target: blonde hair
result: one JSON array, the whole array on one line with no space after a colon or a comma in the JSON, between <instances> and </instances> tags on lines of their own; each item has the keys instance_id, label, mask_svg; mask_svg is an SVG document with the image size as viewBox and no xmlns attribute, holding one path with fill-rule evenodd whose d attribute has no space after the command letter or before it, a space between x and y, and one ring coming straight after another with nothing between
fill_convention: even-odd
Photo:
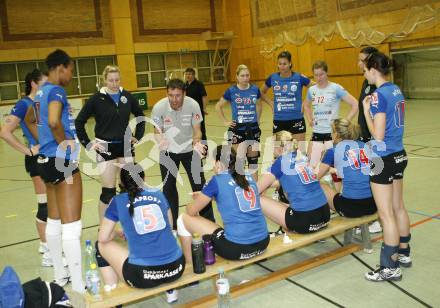
<instances>
[{"instance_id":1,"label":"blonde hair","mask_svg":"<svg viewBox=\"0 0 440 308\"><path fill-rule=\"evenodd\" d=\"M296 151L298 147L298 143L296 139L294 139L292 134L287 131L283 130L278 132L275 135L275 140L278 144L279 141L279 146L283 148L285 152L292 151Z\"/></svg>"},{"instance_id":2,"label":"blonde hair","mask_svg":"<svg viewBox=\"0 0 440 308\"><path fill-rule=\"evenodd\" d=\"M104 70L102 76L104 81L105 81L109 73L120 73L120 70L118 66L114 65L107 65Z\"/></svg>"},{"instance_id":3,"label":"blonde hair","mask_svg":"<svg viewBox=\"0 0 440 308\"><path fill-rule=\"evenodd\" d=\"M249 71L249 69L246 65L242 64L241 64L237 66L236 72L236 76L237 76L242 72L240 71L247 70Z\"/></svg>"},{"instance_id":4,"label":"blonde hair","mask_svg":"<svg viewBox=\"0 0 440 308\"><path fill-rule=\"evenodd\" d=\"M333 130L336 134L337 135L334 141L336 143L342 140L355 140L359 139L360 135L360 128L357 124L353 123L346 119L342 118L343 119L336 119L333 121L332 128Z\"/></svg>"}]
</instances>

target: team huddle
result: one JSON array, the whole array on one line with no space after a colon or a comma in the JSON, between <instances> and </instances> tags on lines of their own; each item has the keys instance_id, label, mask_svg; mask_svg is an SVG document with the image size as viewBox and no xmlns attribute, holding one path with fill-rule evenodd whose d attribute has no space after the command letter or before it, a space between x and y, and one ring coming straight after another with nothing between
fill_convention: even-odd
<instances>
[{"instance_id":1,"label":"team huddle","mask_svg":"<svg viewBox=\"0 0 440 308\"><path fill-rule=\"evenodd\" d=\"M247 66L239 65L236 70L236 83L225 91L215 108L227 129L226 138L221 145L208 150L205 126L206 106L186 95L194 81L194 69L186 69L192 77L189 84L177 79L168 80L167 96L154 105L149 123L135 98L120 85L120 72L118 66L108 65L103 72L104 86L86 102L74 120L64 88L72 80L73 60L62 50L53 51L46 59L48 74L35 70L26 76L26 96L17 102L2 127L1 137L13 147L25 155L25 166L33 181L38 202L37 221L43 266L54 266L54 281L62 286L71 281L73 290L82 293L86 292L82 275L81 243L82 180L79 165L81 143L86 150L96 154L96 162L100 173L102 189L99 201L100 226L96 246L96 257L106 288L110 290L121 280L135 288L149 288L178 279L192 259L191 243L193 234L210 236L217 255L230 260L248 259L264 253L270 241L267 218L286 232L307 233L319 231L327 226L332 212L347 217L360 217L378 212L384 240L380 254L380 267L364 275L370 281L400 280L403 276L400 266L411 267L409 218L403 202L403 174L408 162L403 143L405 100L399 88L387 79L392 67L391 60L373 47L366 47L359 53L359 66L363 71L365 80L359 102L340 85L328 80L328 65L323 61L314 62L312 69L314 81L293 70L290 52L284 51L277 56L278 72L269 75L261 89L250 83L250 72ZM140 164L136 163L135 147L144 136L147 123L153 126L163 184L163 190L148 188L145 182L148 178ZM273 162L267 170L259 170L262 105L264 101L273 112ZM180 163L185 167L193 193L193 200L180 215L176 180ZM214 176L206 182L203 170L205 156L212 156L214 163ZM89 138L85 126L90 117L95 117L94 138ZM12 134L19 124L23 130L26 145ZM341 100L351 106L346 116L340 117L339 108ZM215 222L211 201L215 201L222 223ZM136 118L134 133L129 128L130 115ZM306 128L312 128L312 138L306 143ZM225 116L224 108L229 104L232 118ZM123 245L114 238L125 237L128 245ZM273 197L265 196L268 189L276 189ZM358 112L358 124L351 121ZM303 88L307 88L306 98L302 97ZM117 177L121 191L117 195ZM273 100L267 95L273 91Z\"/></svg>"}]
</instances>

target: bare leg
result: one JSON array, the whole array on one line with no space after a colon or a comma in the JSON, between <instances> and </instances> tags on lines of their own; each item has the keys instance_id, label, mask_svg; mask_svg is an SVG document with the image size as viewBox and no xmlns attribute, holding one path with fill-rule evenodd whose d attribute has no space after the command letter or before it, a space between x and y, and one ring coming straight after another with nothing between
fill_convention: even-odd
<instances>
[{"instance_id":1,"label":"bare leg","mask_svg":"<svg viewBox=\"0 0 440 308\"><path fill-rule=\"evenodd\" d=\"M399 246L399 233L398 228L394 214L393 207L393 185L389 184L381 184L371 183L372 192L378 209L378 214L380 219L382 223L384 240L384 244L391 246Z\"/></svg>"},{"instance_id":2,"label":"bare leg","mask_svg":"<svg viewBox=\"0 0 440 308\"><path fill-rule=\"evenodd\" d=\"M327 199L327 201L330 207L333 211L336 211L334 207L333 199L337 193L333 188L326 184L322 183L320 183L325 195Z\"/></svg>"},{"instance_id":3,"label":"bare leg","mask_svg":"<svg viewBox=\"0 0 440 308\"><path fill-rule=\"evenodd\" d=\"M272 221L279 225L283 227L283 229L287 229L287 227L285 221L285 213L289 206L287 204L280 202L278 202L270 198L263 196L260 197L260 202L262 210L264 215Z\"/></svg>"},{"instance_id":4,"label":"bare leg","mask_svg":"<svg viewBox=\"0 0 440 308\"><path fill-rule=\"evenodd\" d=\"M399 236L407 237L410 233L410 223L407 211L404 205L403 196L403 180L393 180L393 209L397 224L398 228ZM408 243L400 243L400 248L408 248Z\"/></svg>"},{"instance_id":5,"label":"bare leg","mask_svg":"<svg viewBox=\"0 0 440 308\"><path fill-rule=\"evenodd\" d=\"M100 169L101 179L101 183L103 188L116 188L116 180L119 169L117 165L117 160L115 159L110 161L105 161L98 163L98 168ZM103 201L99 200L98 210L99 216L99 221L101 222L106 210L108 206L108 203L104 203Z\"/></svg>"},{"instance_id":6,"label":"bare leg","mask_svg":"<svg viewBox=\"0 0 440 308\"><path fill-rule=\"evenodd\" d=\"M34 189L36 195L46 195L46 186L44 182L39 175L31 178L33 183ZM39 237L41 242L46 243L46 234L45 236L46 222L41 220L40 221L37 217L36 222L36 226Z\"/></svg>"},{"instance_id":7,"label":"bare leg","mask_svg":"<svg viewBox=\"0 0 440 308\"><path fill-rule=\"evenodd\" d=\"M185 228L188 232L192 234L197 233L202 236L206 234L211 234L217 229L221 227L213 222L200 216L191 216L185 213L182 216L182 217ZM192 259L191 244L192 236L179 236L181 243L182 249L187 263L191 263Z\"/></svg>"},{"instance_id":8,"label":"bare leg","mask_svg":"<svg viewBox=\"0 0 440 308\"><path fill-rule=\"evenodd\" d=\"M123 265L125 261L128 257L128 249L125 247L113 241L111 241L104 243L98 241L99 252L104 259L111 265L107 267L100 268L105 284L110 285L116 284L118 280L118 276L123 282L124 280L122 270Z\"/></svg>"},{"instance_id":9,"label":"bare leg","mask_svg":"<svg viewBox=\"0 0 440 308\"><path fill-rule=\"evenodd\" d=\"M301 133L299 134L293 134L293 139L296 139L298 142L298 148L302 153L306 153L307 147L307 143L306 145L305 139L306 133Z\"/></svg>"}]
</instances>

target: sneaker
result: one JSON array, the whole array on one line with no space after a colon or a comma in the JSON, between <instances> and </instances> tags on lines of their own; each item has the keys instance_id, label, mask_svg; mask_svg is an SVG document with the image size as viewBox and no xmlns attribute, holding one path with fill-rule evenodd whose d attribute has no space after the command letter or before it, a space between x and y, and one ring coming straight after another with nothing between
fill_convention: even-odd
<instances>
[{"instance_id":1,"label":"sneaker","mask_svg":"<svg viewBox=\"0 0 440 308\"><path fill-rule=\"evenodd\" d=\"M378 233L382 232L382 228L379 222L380 221L376 221L369 225L369 233ZM361 233L361 228L357 227L353 229L356 235L362 234Z\"/></svg>"},{"instance_id":2,"label":"sneaker","mask_svg":"<svg viewBox=\"0 0 440 308\"><path fill-rule=\"evenodd\" d=\"M276 201L279 201L279 194L277 190L275 190L272 194L272 199Z\"/></svg>"},{"instance_id":3,"label":"sneaker","mask_svg":"<svg viewBox=\"0 0 440 308\"><path fill-rule=\"evenodd\" d=\"M375 270L370 272L365 273L365 277L367 280L376 282L392 280L393 281L400 281L402 278L402 273L400 268L395 268L379 267Z\"/></svg>"},{"instance_id":4,"label":"sneaker","mask_svg":"<svg viewBox=\"0 0 440 308\"><path fill-rule=\"evenodd\" d=\"M372 233L377 233L382 232L382 228L379 222L380 221L377 221L373 222L373 223L369 225L369 232Z\"/></svg>"},{"instance_id":5,"label":"sneaker","mask_svg":"<svg viewBox=\"0 0 440 308\"><path fill-rule=\"evenodd\" d=\"M40 254L43 254L49 251L48 246L47 248L47 243L40 242L39 246L38 251Z\"/></svg>"},{"instance_id":6,"label":"sneaker","mask_svg":"<svg viewBox=\"0 0 440 308\"><path fill-rule=\"evenodd\" d=\"M42 261L41 266L46 267L51 267L53 266L53 262L49 252L45 252L42 257ZM63 266L66 267L68 266L66 258L65 259L64 254L62 258L63 264Z\"/></svg>"},{"instance_id":7,"label":"sneaker","mask_svg":"<svg viewBox=\"0 0 440 308\"><path fill-rule=\"evenodd\" d=\"M412 266L412 261L410 256L407 256L402 254L398 254L398 260L401 266L407 268Z\"/></svg>"},{"instance_id":8,"label":"sneaker","mask_svg":"<svg viewBox=\"0 0 440 308\"><path fill-rule=\"evenodd\" d=\"M52 259L49 253L50 252L45 252L42 256L41 266L44 267L52 267L53 265Z\"/></svg>"},{"instance_id":9,"label":"sneaker","mask_svg":"<svg viewBox=\"0 0 440 308\"><path fill-rule=\"evenodd\" d=\"M174 303L178 301L178 291L176 289L172 289L165 292L167 301L168 304Z\"/></svg>"},{"instance_id":10,"label":"sneaker","mask_svg":"<svg viewBox=\"0 0 440 308\"><path fill-rule=\"evenodd\" d=\"M65 287L64 286L71 282L70 279L70 275L67 276L63 278L59 279L57 279L53 280L53 283L55 283L61 287Z\"/></svg>"}]
</instances>

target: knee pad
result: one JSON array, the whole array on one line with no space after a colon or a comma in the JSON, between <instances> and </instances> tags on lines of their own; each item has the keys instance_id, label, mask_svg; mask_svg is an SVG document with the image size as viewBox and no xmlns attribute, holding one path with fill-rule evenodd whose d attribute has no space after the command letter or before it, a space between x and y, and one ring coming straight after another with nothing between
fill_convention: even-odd
<instances>
[{"instance_id":1,"label":"knee pad","mask_svg":"<svg viewBox=\"0 0 440 308\"><path fill-rule=\"evenodd\" d=\"M63 241L78 240L80 239L82 230L82 224L81 220L78 220L73 222L64 224L61 225L62 231L62 239Z\"/></svg>"},{"instance_id":2,"label":"knee pad","mask_svg":"<svg viewBox=\"0 0 440 308\"><path fill-rule=\"evenodd\" d=\"M179 215L178 219L177 217L177 234L180 236L184 236L188 237L193 235L186 229L183 219L182 215Z\"/></svg>"},{"instance_id":3,"label":"knee pad","mask_svg":"<svg viewBox=\"0 0 440 308\"><path fill-rule=\"evenodd\" d=\"M97 263L98 267L106 267L111 265L101 256L98 245L98 241L96 241L95 244L95 252L96 250L95 256Z\"/></svg>"},{"instance_id":4,"label":"knee pad","mask_svg":"<svg viewBox=\"0 0 440 308\"><path fill-rule=\"evenodd\" d=\"M104 204L108 204L111 200L116 194L116 188L111 188L103 187L102 190L102 192L100 196L100 201L104 203Z\"/></svg>"},{"instance_id":5,"label":"knee pad","mask_svg":"<svg viewBox=\"0 0 440 308\"><path fill-rule=\"evenodd\" d=\"M36 215L36 217L37 221L42 222L46 222L48 217L48 212L47 203L38 203L38 209Z\"/></svg>"},{"instance_id":6,"label":"knee pad","mask_svg":"<svg viewBox=\"0 0 440 308\"><path fill-rule=\"evenodd\" d=\"M62 231L61 222L61 220L60 219L54 220L56 219L47 218L46 231L46 235L51 236L60 236Z\"/></svg>"},{"instance_id":7,"label":"knee pad","mask_svg":"<svg viewBox=\"0 0 440 308\"><path fill-rule=\"evenodd\" d=\"M249 168L252 165L257 165L258 163L259 156L259 152L258 151L258 155L250 157L248 155L247 159Z\"/></svg>"}]
</instances>

